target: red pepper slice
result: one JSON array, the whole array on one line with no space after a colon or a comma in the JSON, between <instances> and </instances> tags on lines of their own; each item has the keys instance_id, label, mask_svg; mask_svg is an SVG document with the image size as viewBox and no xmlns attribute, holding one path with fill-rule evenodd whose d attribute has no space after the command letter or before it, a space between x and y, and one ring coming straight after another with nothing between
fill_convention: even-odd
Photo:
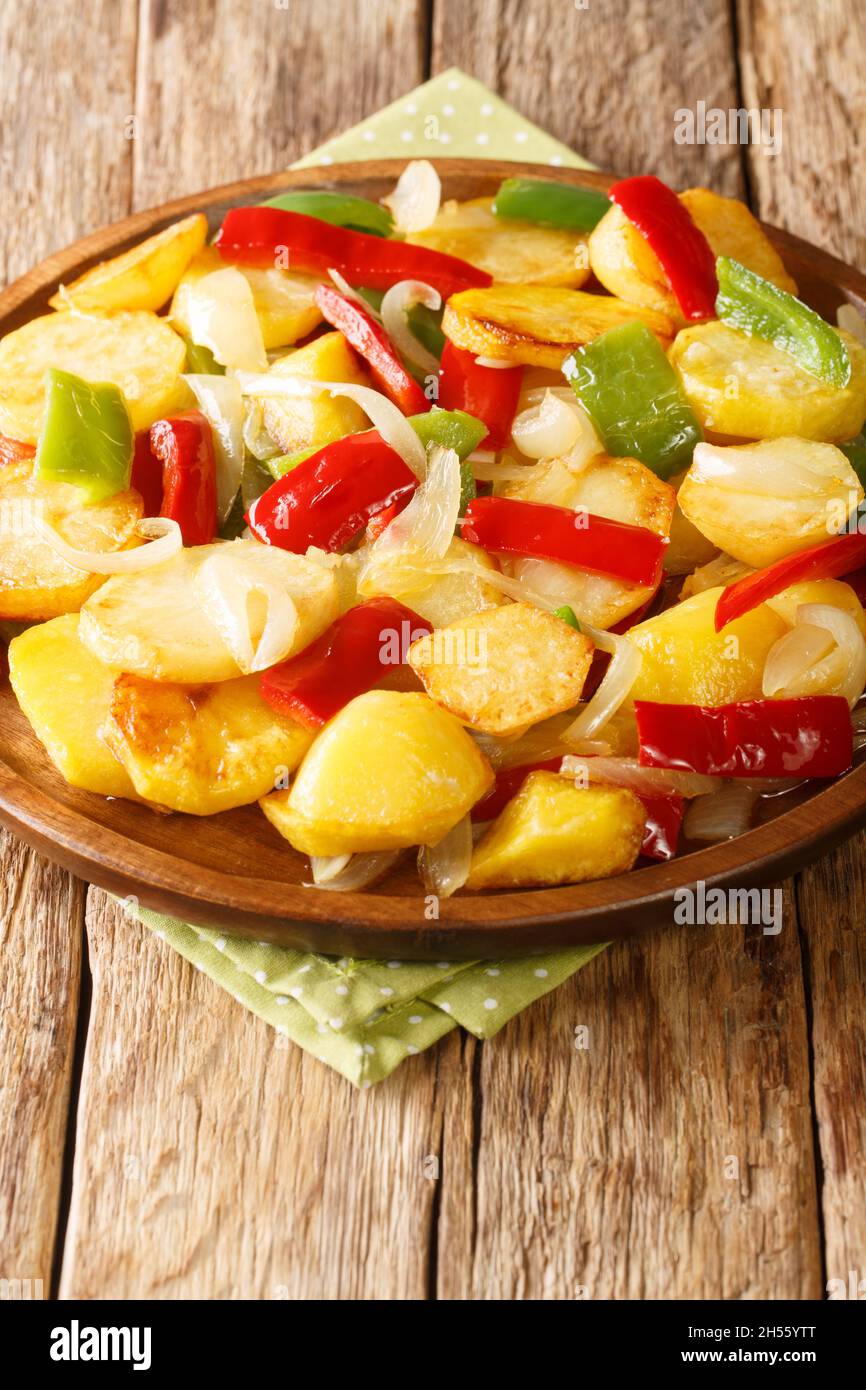
<instances>
[{"instance_id":1,"label":"red pepper slice","mask_svg":"<svg viewBox=\"0 0 866 1390\"><path fill-rule=\"evenodd\" d=\"M138 491L144 501L144 515L149 518L159 515L163 500L163 465L153 452L150 441L150 430L145 430L135 436L135 447L131 475L131 487Z\"/></svg>"},{"instance_id":2,"label":"red pepper slice","mask_svg":"<svg viewBox=\"0 0 866 1390\"><path fill-rule=\"evenodd\" d=\"M713 707L635 701L635 709L640 743L639 762L644 766L679 769L715 776L742 777L834 777L851 767L853 752L853 732L847 700L836 696L813 696L774 700L754 700Z\"/></svg>"},{"instance_id":3,"label":"red pepper slice","mask_svg":"<svg viewBox=\"0 0 866 1390\"><path fill-rule=\"evenodd\" d=\"M0 466L32 460L35 456L36 451L35 446L0 434Z\"/></svg>"},{"instance_id":4,"label":"red pepper slice","mask_svg":"<svg viewBox=\"0 0 866 1390\"><path fill-rule=\"evenodd\" d=\"M475 287L487 287L492 283L491 276L458 258L434 250L347 229L306 215L270 207L256 206L231 209L226 216L214 242L224 260L242 264L272 267L323 274L330 268L338 269L351 284L384 290L404 279L420 279L436 288L444 299L459 291Z\"/></svg>"},{"instance_id":5,"label":"red pepper slice","mask_svg":"<svg viewBox=\"0 0 866 1390\"><path fill-rule=\"evenodd\" d=\"M640 852L643 856L660 860L669 860L675 856L684 813L684 800L681 796L649 795L636 792L647 813L647 818L644 836Z\"/></svg>"},{"instance_id":6,"label":"red pepper slice","mask_svg":"<svg viewBox=\"0 0 866 1390\"><path fill-rule=\"evenodd\" d=\"M610 186L609 196L641 233L661 264L673 292L686 319L694 321L715 317L715 303L718 287L714 254L707 239L694 222L685 206L671 189L655 176L644 175L626 179Z\"/></svg>"},{"instance_id":7,"label":"red pepper slice","mask_svg":"<svg viewBox=\"0 0 866 1390\"><path fill-rule=\"evenodd\" d=\"M417 479L397 452L374 429L340 438L304 460L265 491L251 506L246 518L252 531L263 542L303 554L310 545L334 552L349 541L375 515L391 505L405 506L417 486Z\"/></svg>"},{"instance_id":8,"label":"red pepper slice","mask_svg":"<svg viewBox=\"0 0 866 1390\"><path fill-rule=\"evenodd\" d=\"M433 630L431 624L397 601L387 597L376 597L354 607L340 617L314 642L297 655L263 673L260 685L262 696L273 708L310 728L320 728L351 700L370 689L391 667L404 663L410 642Z\"/></svg>"},{"instance_id":9,"label":"red pepper slice","mask_svg":"<svg viewBox=\"0 0 866 1390\"><path fill-rule=\"evenodd\" d=\"M475 353L460 349L448 340L441 356L438 404L445 410L461 409L488 426L488 433L478 446L498 452L508 444L522 384L523 367L492 368L477 364Z\"/></svg>"},{"instance_id":10,"label":"red pepper slice","mask_svg":"<svg viewBox=\"0 0 866 1390\"><path fill-rule=\"evenodd\" d=\"M655 588L660 580L666 539L648 529L557 506L497 497L475 498L468 504L461 530L463 538L490 550L551 559L639 585Z\"/></svg>"},{"instance_id":11,"label":"red pepper slice","mask_svg":"<svg viewBox=\"0 0 866 1390\"><path fill-rule=\"evenodd\" d=\"M200 411L190 411L176 417L156 421L151 427L149 437L151 452L161 462L163 494L160 515L175 520L180 527L185 547L206 544L213 540L217 530L217 507L216 468L211 425Z\"/></svg>"},{"instance_id":12,"label":"red pepper slice","mask_svg":"<svg viewBox=\"0 0 866 1390\"><path fill-rule=\"evenodd\" d=\"M830 579L840 577L860 568L866 561L866 536L856 532L850 532L783 558L726 587L717 602L715 612L715 629L720 632L726 625L793 584L808 580Z\"/></svg>"},{"instance_id":13,"label":"red pepper slice","mask_svg":"<svg viewBox=\"0 0 866 1390\"><path fill-rule=\"evenodd\" d=\"M418 384L406 369L383 327L361 306L343 296L333 286L322 284L317 287L314 298L317 305L327 322L342 333L352 347L364 358L377 385L405 415L424 413L430 409L431 404Z\"/></svg>"}]
</instances>

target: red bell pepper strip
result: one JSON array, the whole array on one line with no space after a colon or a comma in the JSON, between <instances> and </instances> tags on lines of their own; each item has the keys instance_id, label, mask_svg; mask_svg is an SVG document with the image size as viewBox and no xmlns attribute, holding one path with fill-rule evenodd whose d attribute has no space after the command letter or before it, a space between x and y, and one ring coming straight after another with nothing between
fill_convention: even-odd
<instances>
[{"instance_id":1,"label":"red bell pepper strip","mask_svg":"<svg viewBox=\"0 0 866 1390\"><path fill-rule=\"evenodd\" d=\"M775 700L753 700L714 707L634 701L640 745L639 761L642 766L678 769L714 776L743 777L834 777L852 766L853 734L848 702L839 696L810 696Z\"/></svg>"},{"instance_id":2,"label":"red bell pepper strip","mask_svg":"<svg viewBox=\"0 0 866 1390\"><path fill-rule=\"evenodd\" d=\"M339 270L350 284L384 290L404 279L420 279L437 289L444 300L460 290L491 285L491 276L460 259L441 252L340 227L309 216L272 207L255 206L230 209L214 241L224 261L322 274L331 268Z\"/></svg>"},{"instance_id":3,"label":"red bell pepper strip","mask_svg":"<svg viewBox=\"0 0 866 1390\"><path fill-rule=\"evenodd\" d=\"M376 384L405 415L419 414L429 410L431 404L419 385L407 370L385 331L362 306L346 298L334 286L322 284L317 287L314 297L316 304L327 322L342 333L352 347L367 363Z\"/></svg>"},{"instance_id":4,"label":"red bell pepper strip","mask_svg":"<svg viewBox=\"0 0 866 1390\"><path fill-rule=\"evenodd\" d=\"M0 434L0 466L32 460L35 456L36 450L35 446Z\"/></svg>"},{"instance_id":5,"label":"red bell pepper strip","mask_svg":"<svg viewBox=\"0 0 866 1390\"><path fill-rule=\"evenodd\" d=\"M135 437L135 444L130 483L131 487L138 491L144 501L144 516L149 517L159 516L163 500L163 463L153 452L150 441L150 430L139 432Z\"/></svg>"},{"instance_id":6,"label":"red bell pepper strip","mask_svg":"<svg viewBox=\"0 0 866 1390\"><path fill-rule=\"evenodd\" d=\"M488 550L544 558L565 563L632 583L655 588L660 580L666 539L647 529L559 506L527 502L498 497L483 497L469 502L461 529L462 537Z\"/></svg>"},{"instance_id":7,"label":"red bell pepper strip","mask_svg":"<svg viewBox=\"0 0 866 1390\"><path fill-rule=\"evenodd\" d=\"M246 521L255 535L265 543L302 554L311 545L333 552L348 542L375 515L391 505L405 506L417 485L417 479L397 452L374 429L342 438L318 450L269 487L249 508Z\"/></svg>"},{"instance_id":8,"label":"red bell pepper strip","mask_svg":"<svg viewBox=\"0 0 866 1390\"><path fill-rule=\"evenodd\" d=\"M274 709L310 728L320 728L351 700L370 689L395 665L404 663L410 643L433 630L431 624L410 609L390 597L377 597L353 607L335 621L319 638L297 655L263 673L260 685L262 696Z\"/></svg>"},{"instance_id":9,"label":"red bell pepper strip","mask_svg":"<svg viewBox=\"0 0 866 1390\"><path fill-rule=\"evenodd\" d=\"M866 561L866 535L855 532L850 532L782 558L769 566L745 577L726 587L716 603L714 623L717 632L744 614L792 585L803 581L838 578L860 568Z\"/></svg>"},{"instance_id":10,"label":"red bell pepper strip","mask_svg":"<svg viewBox=\"0 0 866 1390\"><path fill-rule=\"evenodd\" d=\"M493 368L477 364L475 353L460 349L448 340L441 356L438 405L447 410L463 410L488 426L488 434L477 447L498 451L506 447L517 407L523 376L523 367Z\"/></svg>"},{"instance_id":11,"label":"red bell pepper strip","mask_svg":"<svg viewBox=\"0 0 866 1390\"><path fill-rule=\"evenodd\" d=\"M696 321L715 317L715 302L718 289L715 256L706 238L694 222L685 206L671 189L655 176L644 175L625 179L611 186L609 196L641 233L661 264L673 292L687 320Z\"/></svg>"},{"instance_id":12,"label":"red bell pepper strip","mask_svg":"<svg viewBox=\"0 0 866 1390\"><path fill-rule=\"evenodd\" d=\"M150 449L162 466L162 502L159 515L175 520L180 527L185 547L211 543L217 532L217 508L216 467L211 426L200 411L190 411L176 417L156 421L151 427L149 437Z\"/></svg>"},{"instance_id":13,"label":"red bell pepper strip","mask_svg":"<svg viewBox=\"0 0 866 1390\"><path fill-rule=\"evenodd\" d=\"M645 809L647 816L645 831L640 853L645 857L662 860L669 860L675 856L684 813L684 800L681 796L649 795L637 793L638 797Z\"/></svg>"}]
</instances>

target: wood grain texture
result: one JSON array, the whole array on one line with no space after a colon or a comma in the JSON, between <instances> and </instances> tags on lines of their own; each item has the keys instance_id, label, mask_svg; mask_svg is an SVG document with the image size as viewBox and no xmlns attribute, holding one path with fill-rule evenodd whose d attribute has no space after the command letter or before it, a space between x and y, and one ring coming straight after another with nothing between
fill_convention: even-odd
<instances>
[{"instance_id":1,"label":"wood grain texture","mask_svg":"<svg viewBox=\"0 0 866 1390\"><path fill-rule=\"evenodd\" d=\"M596 164L623 174L653 172L679 186L706 182L723 194L739 195L742 185L739 154L734 147L674 143L675 112L704 98L710 105L735 106L736 78L730 7L726 0L702 0L698 23L694 0L590 0L583 8L569 0L473 0L438 0L434 8L433 71L457 64L488 84L532 120Z\"/></svg>"}]
</instances>

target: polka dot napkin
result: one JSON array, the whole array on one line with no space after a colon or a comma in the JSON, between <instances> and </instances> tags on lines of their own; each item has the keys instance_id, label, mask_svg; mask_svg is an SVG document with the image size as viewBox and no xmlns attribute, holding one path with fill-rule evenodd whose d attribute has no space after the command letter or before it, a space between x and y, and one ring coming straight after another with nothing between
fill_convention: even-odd
<instances>
[{"instance_id":1,"label":"polka dot napkin","mask_svg":"<svg viewBox=\"0 0 866 1390\"><path fill-rule=\"evenodd\" d=\"M459 1025L479 1038L489 1038L524 1007L562 983L603 949L600 945L515 960L476 963L343 960L235 938L139 909L135 914L141 922L281 1034L364 1089L385 1077L407 1058L427 1048ZM462 71L451 68L301 160L296 168L375 157L476 156L583 167L591 167Z\"/></svg>"}]
</instances>

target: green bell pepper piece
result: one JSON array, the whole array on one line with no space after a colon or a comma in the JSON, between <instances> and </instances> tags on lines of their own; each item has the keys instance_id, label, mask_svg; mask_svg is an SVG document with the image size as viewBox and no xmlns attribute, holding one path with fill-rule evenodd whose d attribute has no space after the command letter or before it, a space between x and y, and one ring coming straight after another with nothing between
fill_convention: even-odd
<instances>
[{"instance_id":1,"label":"green bell pepper piece","mask_svg":"<svg viewBox=\"0 0 866 1390\"><path fill-rule=\"evenodd\" d=\"M191 338L185 336L184 340L186 344L186 373L206 375L214 374L225 375L226 367L218 363L210 349L205 346L194 343Z\"/></svg>"},{"instance_id":2,"label":"green bell pepper piece","mask_svg":"<svg viewBox=\"0 0 866 1390\"><path fill-rule=\"evenodd\" d=\"M71 373L49 367L46 378L46 403L44 421L38 444L35 462L35 476L44 481L74 484L81 489L88 502L98 502L129 488L134 448L134 435L122 391L112 383L93 384Z\"/></svg>"},{"instance_id":3,"label":"green bell pepper piece","mask_svg":"<svg viewBox=\"0 0 866 1390\"><path fill-rule=\"evenodd\" d=\"M719 287L715 308L718 318L727 325L764 340L793 357L804 370L832 386L843 389L850 382L852 368L848 349L836 330L804 303L731 258L718 256L716 264Z\"/></svg>"},{"instance_id":4,"label":"green bell pepper piece","mask_svg":"<svg viewBox=\"0 0 866 1390\"><path fill-rule=\"evenodd\" d=\"M528 178L509 178L502 182L493 204L493 211L498 218L528 221L552 227L583 231L591 231L611 206L610 198L599 190L575 187L551 181Z\"/></svg>"},{"instance_id":5,"label":"green bell pepper piece","mask_svg":"<svg viewBox=\"0 0 866 1390\"><path fill-rule=\"evenodd\" d=\"M579 632L581 631L580 624L572 608L568 605L564 605L554 611L554 616L558 617L571 627Z\"/></svg>"},{"instance_id":6,"label":"green bell pepper piece","mask_svg":"<svg viewBox=\"0 0 866 1390\"><path fill-rule=\"evenodd\" d=\"M664 480L682 469L690 460L695 444L702 439L702 431L676 374L658 340L642 322L633 321L611 329L580 348L563 363L563 372L592 420L608 454L636 458Z\"/></svg>"},{"instance_id":7,"label":"green bell pepper piece","mask_svg":"<svg viewBox=\"0 0 866 1390\"><path fill-rule=\"evenodd\" d=\"M425 446L436 444L455 450L462 462L477 448L488 432L488 426L463 410L447 410L434 407L428 412L408 417L409 422Z\"/></svg>"},{"instance_id":8,"label":"green bell pepper piece","mask_svg":"<svg viewBox=\"0 0 866 1390\"><path fill-rule=\"evenodd\" d=\"M313 217L332 224L387 238L393 230L393 219L387 209L367 199L321 190L300 190L286 192L268 200L262 206L273 207Z\"/></svg>"},{"instance_id":9,"label":"green bell pepper piece","mask_svg":"<svg viewBox=\"0 0 866 1390\"><path fill-rule=\"evenodd\" d=\"M407 321L411 331L421 344L436 358L441 358L446 340L441 328L441 324L444 312L444 305L438 310L433 310L422 304L415 304L408 312ZM376 289L359 288L358 293L376 312L380 310L384 292ZM423 376L418 375L422 385L424 384Z\"/></svg>"},{"instance_id":10,"label":"green bell pepper piece","mask_svg":"<svg viewBox=\"0 0 866 1390\"><path fill-rule=\"evenodd\" d=\"M277 480L282 477L314 454L320 451L321 446L303 448L290 454L278 455L263 461L263 467L267 469L273 479Z\"/></svg>"}]
</instances>

